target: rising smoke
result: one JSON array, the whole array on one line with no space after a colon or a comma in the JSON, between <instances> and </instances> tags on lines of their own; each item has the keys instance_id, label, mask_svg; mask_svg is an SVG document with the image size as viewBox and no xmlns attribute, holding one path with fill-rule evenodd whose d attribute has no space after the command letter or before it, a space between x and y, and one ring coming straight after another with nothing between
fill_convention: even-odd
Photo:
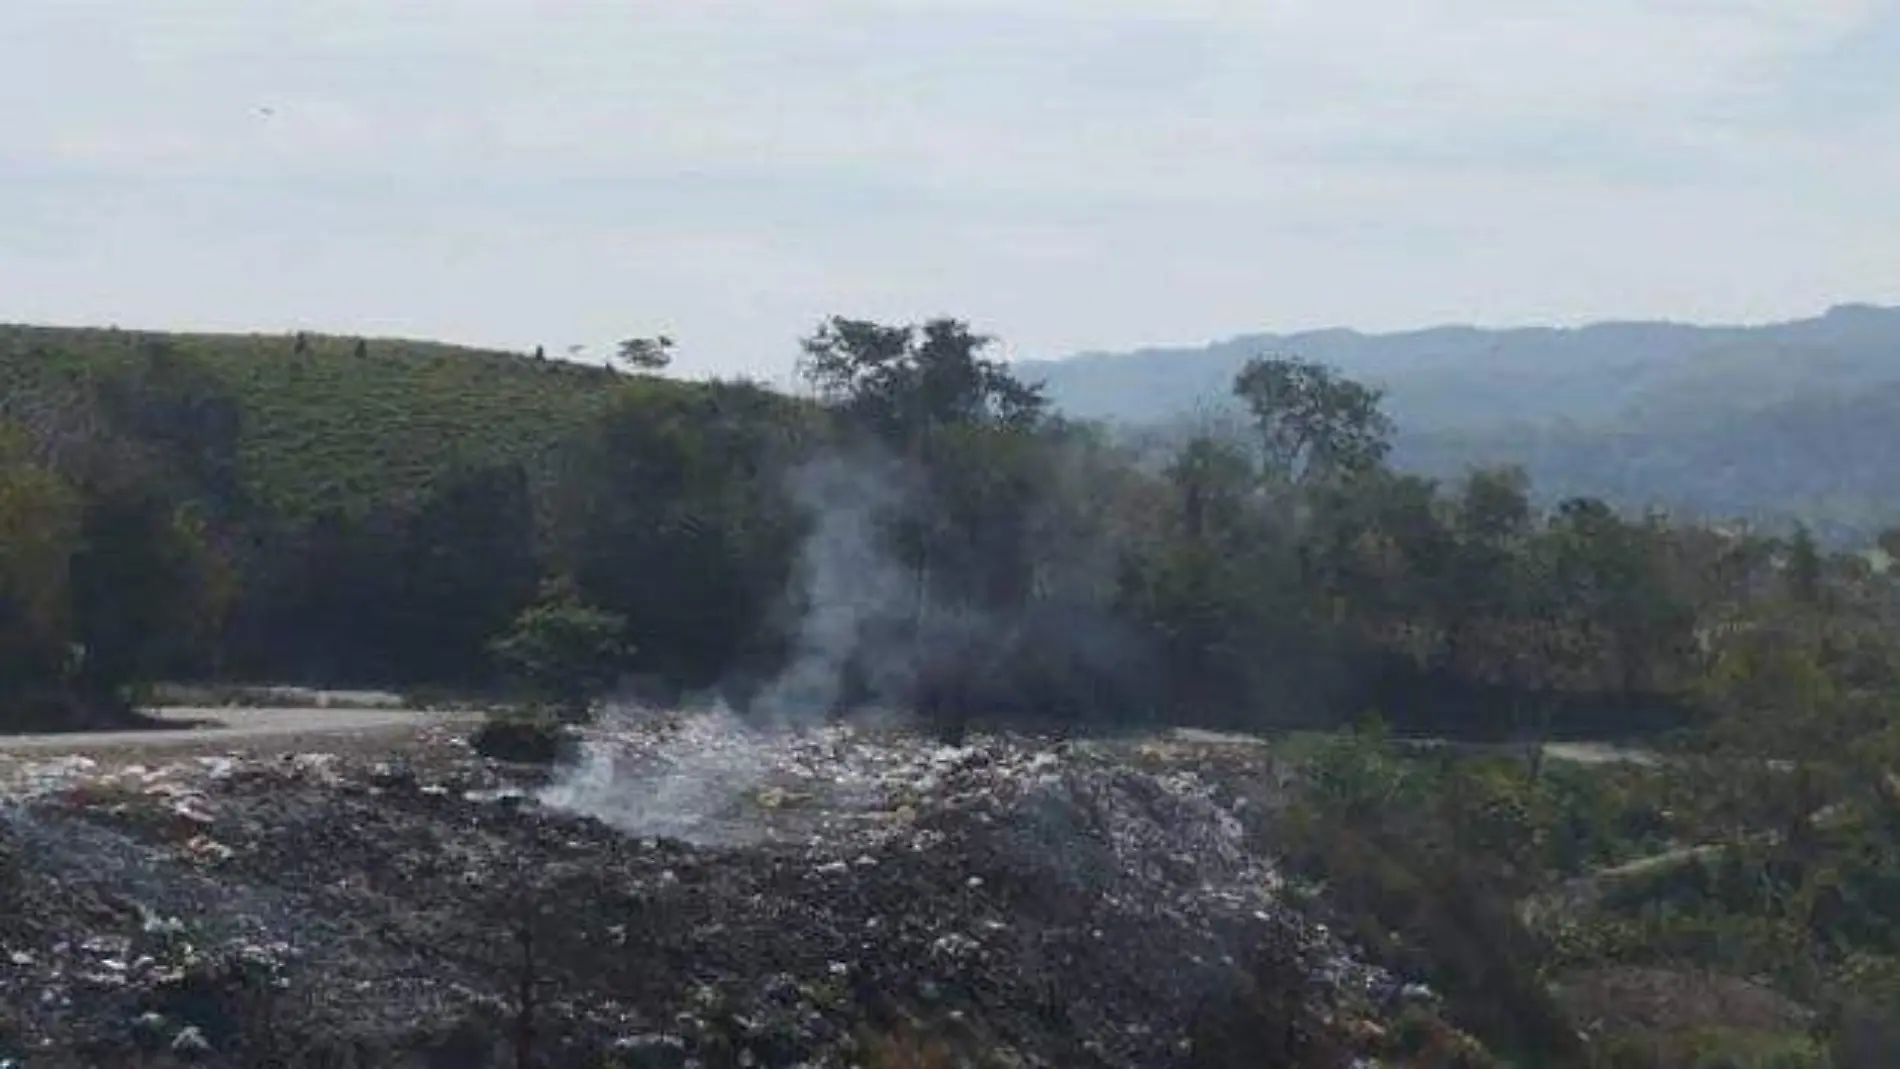
<instances>
[{"instance_id":1,"label":"rising smoke","mask_svg":"<svg viewBox=\"0 0 1900 1069\"><path fill-rule=\"evenodd\" d=\"M588 814L629 832L699 841L730 841L743 798L766 782L791 738L840 714L904 720L951 689L950 706L1026 710L1061 699L1095 710L1139 692L1143 674L1139 646L1105 609L1112 558L1099 526L1063 510L1088 499L1088 488L1060 484L1087 476L1086 467L1065 462L1054 470L1051 491L1025 518L1030 538L1039 540L1049 588L1032 604L998 612L957 595L958 583L941 578L926 592L918 569L899 558L893 534L901 525L927 522L934 509L921 471L885 453L828 452L790 471L784 489L808 520L788 593L795 623L784 668L747 702L742 717L716 701L709 710L676 720L656 745L647 713L625 708L611 712L604 730L542 795L543 803Z\"/></svg>"},{"instance_id":2,"label":"rising smoke","mask_svg":"<svg viewBox=\"0 0 1900 1069\"><path fill-rule=\"evenodd\" d=\"M787 497L806 515L808 527L796 560L790 597L796 622L785 667L751 699L742 718L721 702L675 720L656 740L650 712L621 706L609 710L603 730L540 796L543 804L586 814L627 832L705 843L729 842L746 837L739 818L746 796L767 783L786 740L843 708L854 670L874 695L887 699L907 693L912 661L897 638L914 611L916 581L891 552L887 535L893 521L911 512L918 498L916 474L894 460L872 453L828 453L792 469L786 480Z\"/></svg>"},{"instance_id":3,"label":"rising smoke","mask_svg":"<svg viewBox=\"0 0 1900 1069\"><path fill-rule=\"evenodd\" d=\"M798 622L787 667L751 702L749 714L764 726L795 727L836 712L845 696L847 677L854 668L869 669L868 687L882 700L902 699L904 681L912 677L911 659L896 641L914 614L917 595L916 577L895 558L887 541L890 523L912 511L919 496L916 474L892 459L869 454L828 454L797 468L787 480L790 497L809 517L810 527L797 559L794 578Z\"/></svg>"}]
</instances>

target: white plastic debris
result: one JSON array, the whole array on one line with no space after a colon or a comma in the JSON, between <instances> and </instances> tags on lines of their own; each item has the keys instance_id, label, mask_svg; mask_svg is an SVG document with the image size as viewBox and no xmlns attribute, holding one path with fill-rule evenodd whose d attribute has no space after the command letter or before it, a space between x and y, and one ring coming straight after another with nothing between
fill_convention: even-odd
<instances>
[{"instance_id":1,"label":"white plastic debris","mask_svg":"<svg viewBox=\"0 0 1900 1069\"><path fill-rule=\"evenodd\" d=\"M175 1035L170 1046L173 1053L184 1055L203 1055L211 1050L210 1044L198 1026L188 1026Z\"/></svg>"},{"instance_id":2,"label":"white plastic debris","mask_svg":"<svg viewBox=\"0 0 1900 1069\"><path fill-rule=\"evenodd\" d=\"M186 844L186 852L197 860L215 863L228 861L235 856L235 850L206 836L201 835L193 838Z\"/></svg>"},{"instance_id":3,"label":"white plastic debris","mask_svg":"<svg viewBox=\"0 0 1900 1069\"><path fill-rule=\"evenodd\" d=\"M190 801L176 801L171 807L171 811L175 816L192 823L202 825L209 825L215 823L215 817L197 806Z\"/></svg>"}]
</instances>

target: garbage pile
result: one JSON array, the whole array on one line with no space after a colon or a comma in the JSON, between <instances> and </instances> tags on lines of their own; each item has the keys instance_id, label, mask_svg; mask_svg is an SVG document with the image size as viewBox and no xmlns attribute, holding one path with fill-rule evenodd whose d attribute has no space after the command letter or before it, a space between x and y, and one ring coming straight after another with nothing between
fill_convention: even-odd
<instances>
[{"instance_id":1,"label":"garbage pile","mask_svg":"<svg viewBox=\"0 0 1900 1069\"><path fill-rule=\"evenodd\" d=\"M1270 959L1299 972L1283 1015L1346 1038L1403 995L1405 984L1360 961L1290 897L1246 822L1266 771L1261 754L1212 761L1201 746L1135 753L1128 745L985 737L953 749L902 732L834 726L765 736L718 717L675 717L598 731L578 766L547 777L481 760L454 738L386 759L316 755L197 758L151 769L73 762L0 772L0 988L0 1065L487 1065L804 1066L927 1064L916 1051L951 1050L987 1065L1149 1067L1208 1065L1209 1025Z\"/></svg>"}]
</instances>

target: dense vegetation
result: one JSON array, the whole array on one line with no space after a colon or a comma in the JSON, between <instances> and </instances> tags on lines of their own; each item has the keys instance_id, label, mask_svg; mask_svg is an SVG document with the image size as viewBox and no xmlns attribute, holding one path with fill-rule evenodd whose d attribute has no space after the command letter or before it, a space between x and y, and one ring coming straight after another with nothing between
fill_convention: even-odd
<instances>
[{"instance_id":1,"label":"dense vegetation","mask_svg":"<svg viewBox=\"0 0 1900 1069\"><path fill-rule=\"evenodd\" d=\"M805 341L803 368L818 400L800 401L745 384L691 384L516 356L321 338L223 338L16 330L1 338L5 420L6 632L16 688L76 687L92 703L155 675L460 688L494 683L494 641L553 578L623 624L630 671L675 691L721 687L743 703L790 667L819 672L824 708L866 699L1053 718L1327 724L1376 708L1395 723L1443 734L1587 734L1678 726L1689 713L1711 625L1788 586L1791 575L1865 567L1812 546L1628 516L1585 496L1540 511L1521 472L1484 468L1445 484L1394 471L1381 393L1302 359L1257 359L1232 384L1246 427L1146 452L1052 414L1042 393L987 356L988 341L951 320L912 329L834 319ZM763 696L780 704L810 700L778 687Z\"/></svg>"},{"instance_id":2,"label":"dense vegetation","mask_svg":"<svg viewBox=\"0 0 1900 1069\"><path fill-rule=\"evenodd\" d=\"M1462 1026L1522 1065L1868 1065L1900 1007L1900 741L1891 712L1900 694L1900 586L1879 553L1828 553L1802 530L1785 539L1625 513L1588 496L1542 508L1521 470L1480 468L1443 483L1392 469L1393 423L1379 391L1300 358L1254 359L1232 381L1242 429L1149 451L1060 418L962 322L893 326L835 318L802 344L809 402L742 384L695 385L517 357L333 340L174 338L22 331L5 335L0 482L0 704L11 724L95 722L123 711L142 683L183 677L483 689L510 681L570 717L623 673L664 694L711 691L760 717L817 717L858 704L913 708L950 736L987 717L1068 729L1140 722L1335 729L1372 720L1384 728L1330 737L1312 750L1279 844L1360 937L1442 988ZM1547 759L1544 741L1646 735L1653 762L1586 770ZM1487 744L1412 752L1385 730ZM1694 996L1742 984L1747 998Z\"/></svg>"},{"instance_id":3,"label":"dense vegetation","mask_svg":"<svg viewBox=\"0 0 1900 1069\"><path fill-rule=\"evenodd\" d=\"M1795 521L1806 521L1827 543L1850 544L1899 519L1900 477L1886 459L1900 447L1900 309L1845 305L1813 319L1751 327L1700 327L1667 323L1606 323L1574 329L1448 327L1386 335L1333 330L1287 335L1251 335L1198 348L1090 355L1027 366L1024 373L1047 379L1052 400L1069 415L1164 427L1189 413L1222 408L1229 381L1248 360L1263 353L1297 353L1386 388L1388 409L1399 425L1393 460L1400 469L1451 479L1473 465L1517 464L1531 475L1541 504L1589 493L1629 509L1658 505L1715 519L1748 518L1789 531Z\"/></svg>"}]
</instances>

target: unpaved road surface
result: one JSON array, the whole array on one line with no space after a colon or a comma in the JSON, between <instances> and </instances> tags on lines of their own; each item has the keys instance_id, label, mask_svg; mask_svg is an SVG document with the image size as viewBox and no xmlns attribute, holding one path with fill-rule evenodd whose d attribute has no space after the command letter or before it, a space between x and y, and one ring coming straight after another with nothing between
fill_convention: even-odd
<instances>
[{"instance_id":1,"label":"unpaved road surface","mask_svg":"<svg viewBox=\"0 0 1900 1069\"><path fill-rule=\"evenodd\" d=\"M386 744L426 728L474 723L482 714L467 712L432 712L402 709L279 708L166 708L151 715L181 726L151 730L21 735L0 735L0 762L10 756L33 757L52 755L114 756L152 752L219 752L227 750L288 750Z\"/></svg>"}]
</instances>

